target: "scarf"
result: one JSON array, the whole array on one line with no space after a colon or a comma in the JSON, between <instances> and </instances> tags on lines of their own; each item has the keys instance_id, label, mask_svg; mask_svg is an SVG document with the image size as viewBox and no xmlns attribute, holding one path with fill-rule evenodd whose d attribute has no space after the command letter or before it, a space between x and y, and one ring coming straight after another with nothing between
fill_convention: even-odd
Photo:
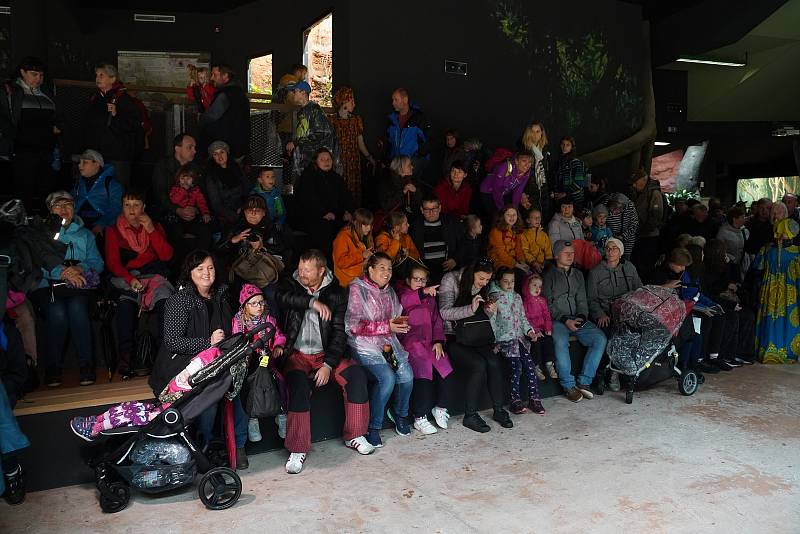
<instances>
[{"instance_id":1,"label":"scarf","mask_svg":"<svg viewBox=\"0 0 800 534\"><path fill-rule=\"evenodd\" d=\"M143 253L150 247L149 235L141 226L138 231L129 224L123 215L119 215L115 225L117 230L133 251L139 254Z\"/></svg>"}]
</instances>

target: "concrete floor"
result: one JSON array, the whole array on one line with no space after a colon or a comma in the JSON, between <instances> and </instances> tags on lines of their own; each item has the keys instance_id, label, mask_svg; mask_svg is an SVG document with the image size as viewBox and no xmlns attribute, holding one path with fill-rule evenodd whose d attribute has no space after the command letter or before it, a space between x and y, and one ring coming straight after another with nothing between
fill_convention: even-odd
<instances>
[{"instance_id":1,"label":"concrete floor","mask_svg":"<svg viewBox=\"0 0 800 534\"><path fill-rule=\"evenodd\" d=\"M242 498L234 508L221 512L206 511L193 490L156 498L136 494L126 511L113 515L101 514L92 486L78 486L30 494L24 506L12 508L0 503L0 532L144 532L282 532L514 532L573 533L580 532L687 533L799 533L800 524L800 410L795 399L800 391L800 366L755 366L709 377L708 383L693 397L680 397L672 380L638 395L632 405L625 405L620 394L611 393L575 405L561 398L545 400L547 416L514 416L515 428L505 431L492 422L492 432L480 435L467 430L457 420L450 430L431 436L402 438L384 430L385 447L369 457L360 457L337 441L315 444L301 475L285 475L285 451L251 456Z\"/></svg>"}]
</instances>

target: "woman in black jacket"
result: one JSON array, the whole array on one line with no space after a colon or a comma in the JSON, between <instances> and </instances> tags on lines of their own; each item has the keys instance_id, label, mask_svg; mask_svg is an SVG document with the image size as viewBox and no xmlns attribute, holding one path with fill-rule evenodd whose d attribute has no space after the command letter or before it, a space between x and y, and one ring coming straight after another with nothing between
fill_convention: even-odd
<instances>
[{"instance_id":1,"label":"woman in black jacket","mask_svg":"<svg viewBox=\"0 0 800 534\"><path fill-rule=\"evenodd\" d=\"M338 231L344 224L352 220L353 201L342 177L333 170L333 154L326 148L322 148L317 151L313 162L305 169L295 185L294 192L299 213L296 217L296 225L309 234L309 246L323 251L330 257L332 243Z\"/></svg>"},{"instance_id":2,"label":"woman in black jacket","mask_svg":"<svg viewBox=\"0 0 800 534\"><path fill-rule=\"evenodd\" d=\"M227 287L218 281L213 258L208 251L196 250L189 253L183 263L180 289L166 301L164 320L164 342L159 351L149 383L157 398L171 379L184 369L194 356L221 341L231 334L233 313L229 302ZM244 447L247 439L247 428L249 419L242 408L241 402L238 397L234 401L234 421L237 456L237 469L244 469L249 465ZM214 405L198 417L196 423L199 434L208 442L213 436L213 428L218 406Z\"/></svg>"},{"instance_id":3,"label":"woman in black jacket","mask_svg":"<svg viewBox=\"0 0 800 534\"><path fill-rule=\"evenodd\" d=\"M241 168L230 156L230 149L226 142L216 141L209 146L208 152L210 157L206 171L206 180L209 204L214 216L218 218L224 229L228 229L239 219L242 203L249 193L253 185L245 176Z\"/></svg>"}]
</instances>

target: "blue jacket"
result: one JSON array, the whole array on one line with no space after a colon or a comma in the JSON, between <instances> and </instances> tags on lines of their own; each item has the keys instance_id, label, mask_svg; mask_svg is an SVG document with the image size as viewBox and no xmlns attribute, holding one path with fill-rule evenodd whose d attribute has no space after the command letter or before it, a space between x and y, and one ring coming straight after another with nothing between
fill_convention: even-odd
<instances>
[{"instance_id":1,"label":"blue jacket","mask_svg":"<svg viewBox=\"0 0 800 534\"><path fill-rule=\"evenodd\" d=\"M120 183L113 178L114 172L114 165L106 164L88 191L86 178L80 176L73 192L76 214L88 209L98 214L97 224L104 228L113 225L121 212L123 189ZM83 205L88 202L88 206Z\"/></svg>"},{"instance_id":2,"label":"blue jacket","mask_svg":"<svg viewBox=\"0 0 800 534\"><path fill-rule=\"evenodd\" d=\"M389 122L387 133L390 160L400 155L427 157L429 151L428 144L428 135L430 128L430 124L420 108L412 105L409 111L410 115L404 129L399 127L399 112L392 112L388 117Z\"/></svg>"},{"instance_id":3,"label":"blue jacket","mask_svg":"<svg viewBox=\"0 0 800 534\"><path fill-rule=\"evenodd\" d=\"M99 274L104 270L104 262L97 247L94 234L84 227L80 217L75 216L69 226L60 230L58 240L68 245L64 260L78 259L84 271L92 269ZM38 288L47 287L49 280L56 281L61 280L61 275L65 267L59 264L51 271L43 270L43 277Z\"/></svg>"},{"instance_id":4,"label":"blue jacket","mask_svg":"<svg viewBox=\"0 0 800 534\"><path fill-rule=\"evenodd\" d=\"M266 203L270 218L274 224L283 225L286 219L286 209L277 185L270 191L264 191L258 183L251 192L251 194L256 194L262 197Z\"/></svg>"}]
</instances>

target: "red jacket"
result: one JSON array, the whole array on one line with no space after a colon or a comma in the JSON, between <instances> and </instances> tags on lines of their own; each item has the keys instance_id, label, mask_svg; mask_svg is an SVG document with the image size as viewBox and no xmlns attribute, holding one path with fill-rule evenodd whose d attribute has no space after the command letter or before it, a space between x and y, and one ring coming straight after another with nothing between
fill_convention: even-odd
<instances>
[{"instance_id":1,"label":"red jacket","mask_svg":"<svg viewBox=\"0 0 800 534\"><path fill-rule=\"evenodd\" d=\"M135 254L127 242L120 234L115 225L108 226L105 231L105 265L112 272L114 276L123 278L129 283L134 277L129 271L138 269L152 262L159 260L165 262L169 261L173 255L173 247L167 242L164 229L159 223L155 223L155 230L149 234L150 246L141 254ZM121 255L121 251L127 251L127 255L134 255L133 259L123 263ZM145 231L143 226L139 226L138 232Z\"/></svg>"},{"instance_id":2,"label":"red jacket","mask_svg":"<svg viewBox=\"0 0 800 534\"><path fill-rule=\"evenodd\" d=\"M187 98L194 103L196 100L195 92L194 88L197 87L199 89L202 108L202 112L205 112L210 106L213 100L215 93L215 87L210 83L195 86L189 85L186 90Z\"/></svg>"},{"instance_id":3,"label":"red jacket","mask_svg":"<svg viewBox=\"0 0 800 534\"><path fill-rule=\"evenodd\" d=\"M552 332L552 318L548 307L546 298L542 295L534 296L530 293L529 285L530 279L526 278L522 287L523 304L525 311L526 318L533 329L537 332Z\"/></svg>"},{"instance_id":4,"label":"red jacket","mask_svg":"<svg viewBox=\"0 0 800 534\"><path fill-rule=\"evenodd\" d=\"M202 215L209 215L209 210L206 201L199 187L195 185L188 189L185 189L177 184L170 187L169 195L170 201L174 204L182 208L189 206L196 207Z\"/></svg>"},{"instance_id":5,"label":"red jacket","mask_svg":"<svg viewBox=\"0 0 800 534\"><path fill-rule=\"evenodd\" d=\"M447 214L457 217L460 219L466 217L469 213L472 192L471 187L464 181L457 191L453 188L449 180L445 177L434 189L435 195L439 198L441 205L441 212Z\"/></svg>"}]
</instances>

